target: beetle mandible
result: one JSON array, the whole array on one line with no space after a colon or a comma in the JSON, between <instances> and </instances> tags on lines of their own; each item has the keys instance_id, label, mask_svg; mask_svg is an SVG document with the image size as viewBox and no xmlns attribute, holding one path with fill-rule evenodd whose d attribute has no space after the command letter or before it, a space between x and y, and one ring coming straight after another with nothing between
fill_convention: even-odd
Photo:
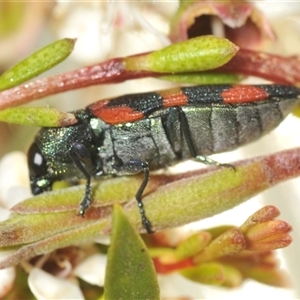
<instances>
[{"instance_id":1,"label":"beetle mandible","mask_svg":"<svg viewBox=\"0 0 300 300\"><path fill-rule=\"evenodd\" d=\"M274 128L288 115L298 102L299 89L293 86L277 85L205 85L191 87L177 88L163 91L128 95L96 102L74 113L78 121L74 126L53 128L41 128L28 152L28 161L32 194L37 194L51 190L54 181L59 180L86 179L86 190L80 205L79 214L83 216L85 212L90 206L92 201L91 188L91 180L96 177L143 173L144 177L136 196L143 226L148 233L152 232L150 222L146 216L141 198L149 179L149 171L165 167L187 159L193 158L205 163L215 163L205 156L235 149L257 139Z\"/></svg>"}]
</instances>

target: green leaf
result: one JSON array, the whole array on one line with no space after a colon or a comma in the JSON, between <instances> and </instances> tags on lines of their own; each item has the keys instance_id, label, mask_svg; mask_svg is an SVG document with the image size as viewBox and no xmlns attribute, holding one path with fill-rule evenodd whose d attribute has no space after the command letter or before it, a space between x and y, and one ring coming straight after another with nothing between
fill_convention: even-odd
<instances>
[{"instance_id":1,"label":"green leaf","mask_svg":"<svg viewBox=\"0 0 300 300\"><path fill-rule=\"evenodd\" d=\"M73 114L69 113L65 113L58 110L54 108L46 107L17 107L13 108L8 108L4 110L0 111L0 121L3 121L9 123L24 125L28 125L42 127L58 127L71 125L76 123L78 121Z\"/></svg>"},{"instance_id":2,"label":"green leaf","mask_svg":"<svg viewBox=\"0 0 300 300\"><path fill-rule=\"evenodd\" d=\"M259 266L254 266L253 268L249 268L245 270L246 276L264 284L271 285L277 287L281 287L286 288L291 286L291 284L287 275L286 273L281 270L277 270L267 265Z\"/></svg>"},{"instance_id":3,"label":"green leaf","mask_svg":"<svg viewBox=\"0 0 300 300\"><path fill-rule=\"evenodd\" d=\"M175 251L176 258L179 260L185 259L186 258L191 257L203 250L203 248L207 246L211 241L211 235L207 232L199 232L189 236L189 237L180 242Z\"/></svg>"},{"instance_id":4,"label":"green leaf","mask_svg":"<svg viewBox=\"0 0 300 300\"><path fill-rule=\"evenodd\" d=\"M214 259L225 256L238 254L243 250L245 250L247 245L244 237L240 229L236 228L232 228L222 234L215 239L200 253L194 257L193 261L197 264Z\"/></svg>"},{"instance_id":5,"label":"green leaf","mask_svg":"<svg viewBox=\"0 0 300 300\"><path fill-rule=\"evenodd\" d=\"M38 75L54 66L65 59L72 52L76 39L65 39L59 40L47 46L36 52L13 67L7 71L3 73L0 77L0 91L6 89L13 87Z\"/></svg>"},{"instance_id":6,"label":"green leaf","mask_svg":"<svg viewBox=\"0 0 300 300\"><path fill-rule=\"evenodd\" d=\"M65 231L68 231L68 246L73 238L82 240L87 236L95 237L95 230L90 234L88 226L96 223L98 232L103 229L100 224L105 223L105 219L98 220L102 216L95 210L91 209L84 218L78 215L75 210L66 212L47 213L41 214L17 215L1 223L1 232L0 247L14 246L24 244L32 243L41 240L45 241L43 248L40 253L36 247L35 250L38 254L49 252L55 249L64 247L65 243L58 243L56 248L52 249L53 243L48 245L46 241L48 237L54 236L58 236ZM76 230L80 228L85 229L85 235ZM57 242L59 242L59 237L56 237Z\"/></svg>"},{"instance_id":7,"label":"green leaf","mask_svg":"<svg viewBox=\"0 0 300 300\"><path fill-rule=\"evenodd\" d=\"M213 285L221 285L226 279L226 274L223 265L218 263L213 262L211 263L206 263L199 266L185 269L181 271L180 270L180 274L189 279L196 282Z\"/></svg>"},{"instance_id":8,"label":"green leaf","mask_svg":"<svg viewBox=\"0 0 300 300\"><path fill-rule=\"evenodd\" d=\"M0 268L11 266L17 264L22 260L60 248L90 240L101 234L111 233L111 203L128 202L123 207L131 222L138 230L143 231L138 207L134 197L142 181L142 176L129 176L102 180L92 186L94 203L87 211L84 218L78 215L79 204L84 194L84 185L64 189L42 194L22 202L15 206L11 218L0 223L0 247L5 248L19 245L19 249L10 257L0 262ZM151 222L154 230L178 226L211 216L233 207L245 201L254 195L283 181L300 175L300 148L294 149L235 163L236 171L226 168L199 170L176 175L158 174L152 174L143 199L144 207L148 218ZM217 232L210 232L214 237Z\"/></svg>"},{"instance_id":9,"label":"green leaf","mask_svg":"<svg viewBox=\"0 0 300 300\"><path fill-rule=\"evenodd\" d=\"M159 79L180 83L202 84L217 84L236 83L242 80L245 77L235 74L211 72L199 72L197 73L188 73L172 75L160 76Z\"/></svg>"},{"instance_id":10,"label":"green leaf","mask_svg":"<svg viewBox=\"0 0 300 300\"><path fill-rule=\"evenodd\" d=\"M152 261L144 243L139 235L134 229L126 217L119 205L115 205L113 210L112 229L112 239L108 254L108 261L105 282L105 299L109 300L126 299L140 299L138 300L147 299L160 299L159 290L156 274Z\"/></svg>"},{"instance_id":11,"label":"green leaf","mask_svg":"<svg viewBox=\"0 0 300 300\"><path fill-rule=\"evenodd\" d=\"M85 185L79 185L57 190L48 193L44 193L25 200L14 206L11 210L17 213L24 214L47 213L66 212L71 211L76 212L79 208L79 204L83 197L85 190ZM141 183L141 176L121 176L123 177L109 178L105 179L92 184L93 202L92 207L99 207L103 206L106 207L116 202L123 203L132 200ZM147 187L147 191L152 190L162 183L153 176L151 182ZM85 219L88 217L85 214Z\"/></svg>"},{"instance_id":12,"label":"green leaf","mask_svg":"<svg viewBox=\"0 0 300 300\"><path fill-rule=\"evenodd\" d=\"M177 73L184 72L193 72L214 69L221 66L230 60L238 51L238 47L226 39L220 38L213 36L202 36L174 44L171 45L161 50L155 51L148 54L124 58L126 65L126 70L143 70L162 73L166 73L173 72Z\"/></svg>"}]
</instances>

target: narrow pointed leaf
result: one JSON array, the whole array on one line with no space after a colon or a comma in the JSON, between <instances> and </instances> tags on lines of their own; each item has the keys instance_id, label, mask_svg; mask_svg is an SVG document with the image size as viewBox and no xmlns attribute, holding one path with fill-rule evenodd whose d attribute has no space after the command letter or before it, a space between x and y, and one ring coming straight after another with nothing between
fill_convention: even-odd
<instances>
[{"instance_id":1,"label":"narrow pointed leaf","mask_svg":"<svg viewBox=\"0 0 300 300\"><path fill-rule=\"evenodd\" d=\"M47 213L58 212L66 212L72 210L76 212L79 208L79 204L85 192L85 185L80 185L41 194L23 201L14 206L11 210L18 213L23 214ZM111 205L116 202L122 203L127 202L133 199L135 194L141 183L142 178L139 176L123 176L125 177L110 178L93 183L92 188L94 201L93 204L94 207L105 206ZM160 185L162 185L167 181L161 176L152 176L145 192L152 191ZM172 177L167 179L172 179Z\"/></svg>"},{"instance_id":2,"label":"narrow pointed leaf","mask_svg":"<svg viewBox=\"0 0 300 300\"><path fill-rule=\"evenodd\" d=\"M93 223L88 224L83 226L77 225L79 226L70 230L61 226L61 232L51 236L44 237L43 239L27 245L17 248L16 252L0 262L0 269L5 268L16 265L22 261L31 258L35 256L44 254L49 253L57 249L73 245L79 242L89 241L90 242L93 237L97 237L99 234L99 232L103 232L108 233L106 229L108 221L110 221L105 218L99 220L100 216L98 214L98 221ZM49 228L52 227L50 223L46 224ZM65 218L69 217L65 214ZM54 218L53 222L57 222ZM44 226L45 224L43 224L40 226Z\"/></svg>"},{"instance_id":3,"label":"narrow pointed leaf","mask_svg":"<svg viewBox=\"0 0 300 300\"><path fill-rule=\"evenodd\" d=\"M103 215L108 214L104 208L104 210L98 209L90 209L87 213L84 218L73 210L66 212L47 213L41 214L17 215L1 223L0 243L0 247L8 247L36 242L51 236L57 235L64 231L76 229L82 227L87 227L89 224L94 223L100 219ZM104 216L103 219L98 222L100 227L105 219Z\"/></svg>"},{"instance_id":4,"label":"narrow pointed leaf","mask_svg":"<svg viewBox=\"0 0 300 300\"><path fill-rule=\"evenodd\" d=\"M226 63L235 55L239 48L226 39L219 38L214 36L204 36L196 38L174 44L173 44L161 50L155 51L147 54L125 58L124 60L126 64L125 68L128 70L142 70L163 73L200 71L212 69L219 67Z\"/></svg>"},{"instance_id":5,"label":"narrow pointed leaf","mask_svg":"<svg viewBox=\"0 0 300 300\"><path fill-rule=\"evenodd\" d=\"M226 274L224 268L221 264L212 262L213 263L209 263L203 264L199 266L191 268L188 268L182 271L180 271L180 274L189 279L196 282L213 285L221 285L226 279Z\"/></svg>"},{"instance_id":6,"label":"narrow pointed leaf","mask_svg":"<svg viewBox=\"0 0 300 300\"><path fill-rule=\"evenodd\" d=\"M112 232L111 245L108 254L108 259L105 283L105 299L109 300L128 299L160 299L159 293L159 289L155 270L150 256L145 245L140 236L134 229L122 211L121 207L115 204L114 208L112 222Z\"/></svg>"},{"instance_id":7,"label":"narrow pointed leaf","mask_svg":"<svg viewBox=\"0 0 300 300\"><path fill-rule=\"evenodd\" d=\"M208 245L208 244L211 240L211 235L207 232L201 232L193 234L186 239L184 240L177 246L175 254L177 259L180 260L193 256L200 252L204 247Z\"/></svg>"},{"instance_id":8,"label":"narrow pointed leaf","mask_svg":"<svg viewBox=\"0 0 300 300\"><path fill-rule=\"evenodd\" d=\"M242 274L238 269L233 266L222 264L222 265L224 269L226 279L225 280L222 284L222 286L231 288L240 286L243 282L243 278Z\"/></svg>"},{"instance_id":9,"label":"narrow pointed leaf","mask_svg":"<svg viewBox=\"0 0 300 300\"><path fill-rule=\"evenodd\" d=\"M0 121L3 121L9 123L24 125L28 125L42 127L58 127L71 125L76 123L78 121L73 114L69 113L65 113L58 110L54 108L46 107L17 107L13 108L8 108L4 110L0 111Z\"/></svg>"},{"instance_id":10,"label":"narrow pointed leaf","mask_svg":"<svg viewBox=\"0 0 300 300\"><path fill-rule=\"evenodd\" d=\"M67 38L55 42L47 46L36 52L7 71L0 76L0 90L8 89L17 85L34 77L51 68L69 56L73 49L76 40Z\"/></svg>"},{"instance_id":11,"label":"narrow pointed leaf","mask_svg":"<svg viewBox=\"0 0 300 300\"><path fill-rule=\"evenodd\" d=\"M284 221L280 220L274 220L266 222L257 224L251 227L247 232L245 236L246 237L248 246L247 249L251 250L264 251L269 251L280 248L284 248L292 242L292 239L289 233L292 229L291 225Z\"/></svg>"},{"instance_id":12,"label":"narrow pointed leaf","mask_svg":"<svg viewBox=\"0 0 300 300\"><path fill-rule=\"evenodd\" d=\"M214 240L205 248L203 252L194 257L193 261L197 264L217 258L224 256L230 255L234 255L239 253L246 248L246 242L244 237L240 230L236 228L232 228L221 235Z\"/></svg>"},{"instance_id":13,"label":"narrow pointed leaf","mask_svg":"<svg viewBox=\"0 0 300 300\"><path fill-rule=\"evenodd\" d=\"M274 206L270 205L269 205L262 208L249 217L242 225L240 228L241 229L243 233L245 233L253 226L257 224L269 221L279 216L280 214L280 212L278 208Z\"/></svg>"},{"instance_id":14,"label":"narrow pointed leaf","mask_svg":"<svg viewBox=\"0 0 300 300\"><path fill-rule=\"evenodd\" d=\"M291 286L291 282L289 280L289 276L282 270L274 270L273 268L263 267L255 267L246 271L246 275L250 278L251 278L259 282L269 285L286 288Z\"/></svg>"}]
</instances>

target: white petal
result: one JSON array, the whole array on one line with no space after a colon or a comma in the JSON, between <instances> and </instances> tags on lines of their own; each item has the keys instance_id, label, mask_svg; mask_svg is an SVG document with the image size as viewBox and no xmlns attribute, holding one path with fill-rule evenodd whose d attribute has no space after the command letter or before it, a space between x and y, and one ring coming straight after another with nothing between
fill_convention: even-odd
<instances>
[{"instance_id":1,"label":"white petal","mask_svg":"<svg viewBox=\"0 0 300 300\"><path fill-rule=\"evenodd\" d=\"M111 6L104 3L91 2L93 3L78 4L70 3L58 3L54 12L54 18L55 24L54 24L57 34L61 37L76 37L77 39L76 46L72 54L72 58L86 64L89 64L106 59L114 46L114 39L115 33L113 30L113 20L107 10Z\"/></svg>"},{"instance_id":2,"label":"white petal","mask_svg":"<svg viewBox=\"0 0 300 300\"><path fill-rule=\"evenodd\" d=\"M75 268L74 273L74 274L90 284L101 286L101 287L104 286L105 272L107 261L107 256L103 254L94 254L86 259Z\"/></svg>"},{"instance_id":3,"label":"white petal","mask_svg":"<svg viewBox=\"0 0 300 300\"><path fill-rule=\"evenodd\" d=\"M79 287L74 283L68 280L55 277L48 273L38 268L31 269L28 279L28 283L31 290L34 295L38 300L51 299L85 299Z\"/></svg>"},{"instance_id":4,"label":"white petal","mask_svg":"<svg viewBox=\"0 0 300 300\"><path fill-rule=\"evenodd\" d=\"M110 235L101 235L97 237L94 240L94 242L104 245L108 245L106 246L110 245Z\"/></svg>"},{"instance_id":5,"label":"white petal","mask_svg":"<svg viewBox=\"0 0 300 300\"><path fill-rule=\"evenodd\" d=\"M20 202L28 198L32 197L32 194L29 187L20 186L16 186L8 189L6 195L6 205L5 207L9 209L11 208Z\"/></svg>"},{"instance_id":6,"label":"white petal","mask_svg":"<svg viewBox=\"0 0 300 300\"><path fill-rule=\"evenodd\" d=\"M0 207L0 221L4 221L4 220L8 219L11 213L9 210L5 209Z\"/></svg>"},{"instance_id":7,"label":"white petal","mask_svg":"<svg viewBox=\"0 0 300 300\"><path fill-rule=\"evenodd\" d=\"M11 268L8 268L0 270L0 298L4 297L9 291L13 286L16 276L16 271L14 267L9 267ZM5 258L13 252L9 251L1 251L0 254L0 261Z\"/></svg>"},{"instance_id":8,"label":"white petal","mask_svg":"<svg viewBox=\"0 0 300 300\"><path fill-rule=\"evenodd\" d=\"M12 188L21 186L22 187L29 188L29 179L27 163L27 159L25 154L21 152L16 151L7 154L1 159L0 164L0 198L4 206L8 208L10 199L8 195L8 191ZM26 196L29 194L27 192Z\"/></svg>"}]
</instances>

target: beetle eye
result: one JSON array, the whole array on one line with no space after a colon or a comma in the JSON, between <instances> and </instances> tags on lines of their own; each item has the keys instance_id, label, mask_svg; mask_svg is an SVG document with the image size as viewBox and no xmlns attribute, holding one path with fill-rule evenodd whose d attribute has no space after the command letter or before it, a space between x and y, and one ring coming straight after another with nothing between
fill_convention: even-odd
<instances>
[{"instance_id":1,"label":"beetle eye","mask_svg":"<svg viewBox=\"0 0 300 300\"><path fill-rule=\"evenodd\" d=\"M37 144L34 142L31 146L28 152L28 165L31 179L32 178L36 178L45 175L47 172L47 163L40 150Z\"/></svg>"}]
</instances>

